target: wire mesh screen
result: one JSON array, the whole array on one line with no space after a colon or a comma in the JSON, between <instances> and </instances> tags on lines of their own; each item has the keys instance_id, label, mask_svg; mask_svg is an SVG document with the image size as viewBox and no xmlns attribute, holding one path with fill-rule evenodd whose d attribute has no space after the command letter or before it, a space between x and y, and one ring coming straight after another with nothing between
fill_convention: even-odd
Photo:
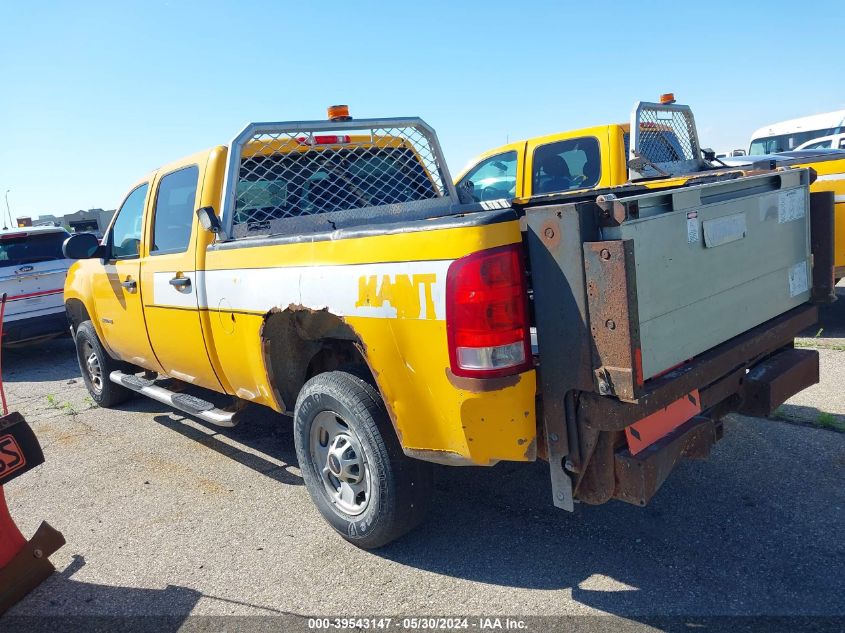
<instances>
[{"instance_id":1,"label":"wire mesh screen","mask_svg":"<svg viewBox=\"0 0 845 633\"><path fill-rule=\"evenodd\" d=\"M412 125L361 128L341 125L334 130L260 130L248 136L241 142L232 216L232 230L235 237L272 231L279 221L323 214L349 215L363 209L383 208L385 212L394 213L434 199L449 197L448 172L442 163L436 141L425 128Z\"/></svg>"},{"instance_id":2,"label":"wire mesh screen","mask_svg":"<svg viewBox=\"0 0 845 633\"><path fill-rule=\"evenodd\" d=\"M665 106L658 104L642 104L637 108L635 119L631 124L636 126L636 138L633 150L634 157L641 158L667 172L673 174L698 170L701 165L701 156L694 119L691 110L684 106ZM653 169L645 171L659 172ZM651 173L642 175L655 175Z\"/></svg>"}]
</instances>

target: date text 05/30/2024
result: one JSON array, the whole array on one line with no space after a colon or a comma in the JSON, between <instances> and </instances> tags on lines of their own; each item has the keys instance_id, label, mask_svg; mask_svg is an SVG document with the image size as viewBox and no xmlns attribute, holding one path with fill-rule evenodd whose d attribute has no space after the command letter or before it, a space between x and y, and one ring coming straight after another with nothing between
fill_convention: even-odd
<instances>
[{"instance_id":1,"label":"date text 05/30/2024","mask_svg":"<svg viewBox=\"0 0 845 633\"><path fill-rule=\"evenodd\" d=\"M308 618L308 630L388 630L392 629L405 630L424 630L447 631L472 630L523 630L527 628L526 622L518 618L502 617L479 617L473 618L451 617L406 617L402 618L384 617L344 617L326 618Z\"/></svg>"}]
</instances>

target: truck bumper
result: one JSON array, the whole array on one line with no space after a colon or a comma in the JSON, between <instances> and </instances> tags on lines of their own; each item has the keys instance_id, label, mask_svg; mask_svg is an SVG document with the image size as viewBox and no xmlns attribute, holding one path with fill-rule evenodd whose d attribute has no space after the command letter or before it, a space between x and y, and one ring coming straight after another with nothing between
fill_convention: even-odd
<instances>
[{"instance_id":1,"label":"truck bumper","mask_svg":"<svg viewBox=\"0 0 845 633\"><path fill-rule=\"evenodd\" d=\"M701 458L708 456L712 446L722 435L722 417L732 412L767 417L788 398L820 380L818 351L792 348L793 337L817 320L817 307L806 304L727 342L685 365L651 382L643 396L635 402L625 402L591 393L581 393L578 399L576 422L583 467L576 473L575 498L597 505L613 498L644 506L656 492L682 457ZM625 442L624 428L667 407L694 390L698 390L702 412L674 429L636 454L632 454Z\"/></svg>"}]
</instances>

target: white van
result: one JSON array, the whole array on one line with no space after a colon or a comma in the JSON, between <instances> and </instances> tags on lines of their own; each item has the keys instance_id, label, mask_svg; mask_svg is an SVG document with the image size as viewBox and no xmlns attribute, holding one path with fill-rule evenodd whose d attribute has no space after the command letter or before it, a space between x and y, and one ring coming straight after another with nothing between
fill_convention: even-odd
<instances>
[{"instance_id":1,"label":"white van","mask_svg":"<svg viewBox=\"0 0 845 633\"><path fill-rule=\"evenodd\" d=\"M845 137L845 109L832 112L789 120L763 127L754 132L750 141L749 154L754 155L771 154L799 149L819 149L819 147L802 147L810 142L830 140L832 144L826 147L836 149L845 148L842 142Z\"/></svg>"},{"instance_id":2,"label":"white van","mask_svg":"<svg viewBox=\"0 0 845 633\"><path fill-rule=\"evenodd\" d=\"M65 259L62 253L62 244L69 234L65 229L58 227L26 227L0 230L0 295L6 293L7 299L3 321L2 345L13 345L33 342L66 333L68 328L63 299L65 278L72 260Z\"/></svg>"}]
</instances>

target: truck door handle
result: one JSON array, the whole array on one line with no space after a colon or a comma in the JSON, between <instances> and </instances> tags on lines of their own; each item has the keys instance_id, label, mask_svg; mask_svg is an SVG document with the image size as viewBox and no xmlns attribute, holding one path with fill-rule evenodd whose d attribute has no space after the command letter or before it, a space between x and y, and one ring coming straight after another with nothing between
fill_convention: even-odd
<instances>
[{"instance_id":1,"label":"truck door handle","mask_svg":"<svg viewBox=\"0 0 845 633\"><path fill-rule=\"evenodd\" d=\"M169 280L169 284L180 290L189 288L191 284L190 278L177 276Z\"/></svg>"},{"instance_id":2,"label":"truck door handle","mask_svg":"<svg viewBox=\"0 0 845 633\"><path fill-rule=\"evenodd\" d=\"M135 292L137 288L137 282L131 278L127 278L125 281L121 282L121 286L130 292Z\"/></svg>"}]
</instances>

